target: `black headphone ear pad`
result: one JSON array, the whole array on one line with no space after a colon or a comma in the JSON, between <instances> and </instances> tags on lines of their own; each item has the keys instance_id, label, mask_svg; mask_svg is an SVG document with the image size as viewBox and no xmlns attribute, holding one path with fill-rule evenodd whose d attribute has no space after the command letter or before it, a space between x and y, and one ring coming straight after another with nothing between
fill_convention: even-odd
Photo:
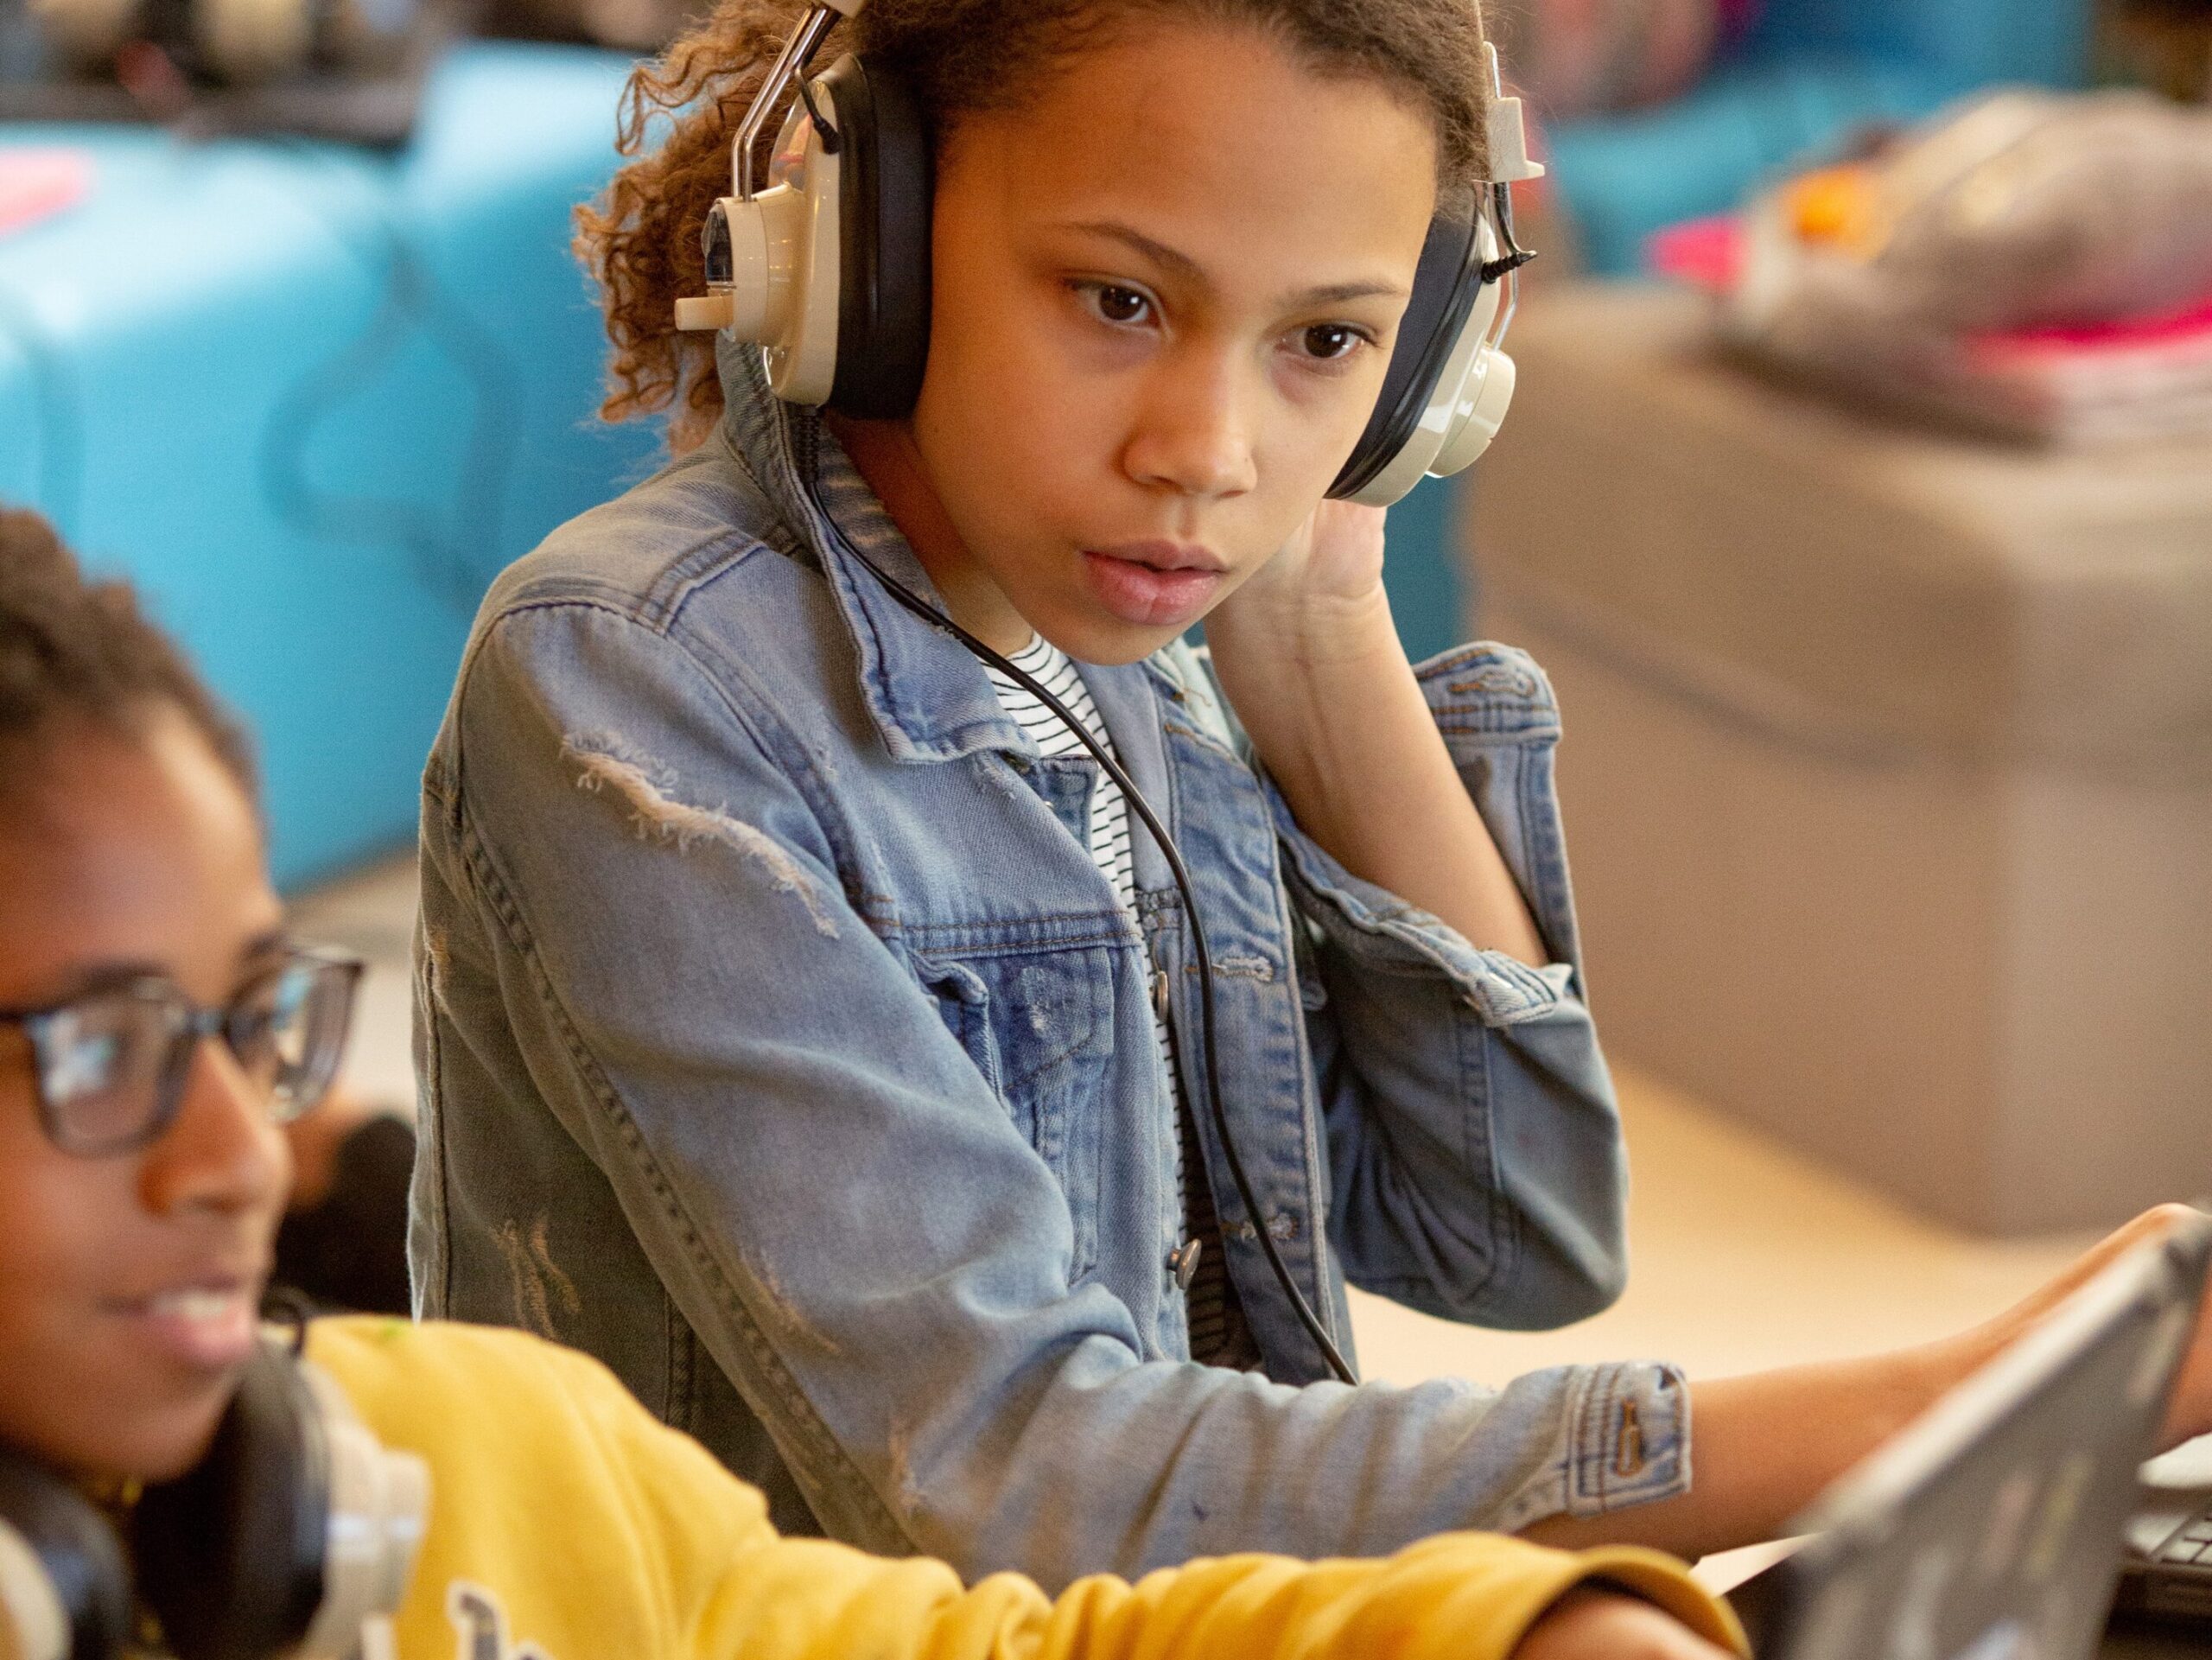
<instances>
[{"instance_id":1,"label":"black headphone ear pad","mask_svg":"<svg viewBox=\"0 0 2212 1660\"><path fill-rule=\"evenodd\" d=\"M1350 498L1380 474L1414 436L1482 288L1479 219L1440 214L1432 220L1382 388L1366 428L1326 493L1333 499Z\"/></svg>"},{"instance_id":2,"label":"black headphone ear pad","mask_svg":"<svg viewBox=\"0 0 2212 1660\"><path fill-rule=\"evenodd\" d=\"M886 64L847 55L823 77L836 126L840 164L840 296L836 368L828 408L855 417L891 419L911 413L919 391L929 347L934 152L921 106L907 79Z\"/></svg>"},{"instance_id":3,"label":"black headphone ear pad","mask_svg":"<svg viewBox=\"0 0 2212 1660\"><path fill-rule=\"evenodd\" d=\"M10 1529L34 1555L70 1627L69 1660L118 1660L131 1631L130 1574L114 1530L93 1504L60 1477L10 1449L0 1447L0 1524ZM10 1619L8 1608L0 1605L0 1622Z\"/></svg>"},{"instance_id":4,"label":"black headphone ear pad","mask_svg":"<svg viewBox=\"0 0 2212 1660\"><path fill-rule=\"evenodd\" d=\"M329 1507L329 1453L309 1387L290 1360L264 1343L250 1360L206 1457L187 1475L145 1491L134 1513L134 1551L140 1593L179 1660L237 1660L284 1652L303 1638L322 1600L325 1531Z\"/></svg>"}]
</instances>

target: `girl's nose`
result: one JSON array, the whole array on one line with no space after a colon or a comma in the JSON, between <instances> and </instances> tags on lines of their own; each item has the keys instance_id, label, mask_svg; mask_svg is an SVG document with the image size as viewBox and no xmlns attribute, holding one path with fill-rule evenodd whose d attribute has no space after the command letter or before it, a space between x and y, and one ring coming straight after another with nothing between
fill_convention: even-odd
<instances>
[{"instance_id":1,"label":"girl's nose","mask_svg":"<svg viewBox=\"0 0 2212 1660\"><path fill-rule=\"evenodd\" d=\"M1249 492L1256 484L1256 467L1247 397L1232 365L1187 353L1164 366L1148 389L1124 453L1124 468L1138 483L1200 499L1218 499Z\"/></svg>"},{"instance_id":2,"label":"girl's nose","mask_svg":"<svg viewBox=\"0 0 2212 1660\"><path fill-rule=\"evenodd\" d=\"M290 1178L289 1151L281 1130L270 1118L264 1093L246 1077L225 1044L204 1039L196 1047L175 1119L148 1153L142 1175L147 1203L157 1214L195 1208L232 1214L281 1211Z\"/></svg>"}]
</instances>

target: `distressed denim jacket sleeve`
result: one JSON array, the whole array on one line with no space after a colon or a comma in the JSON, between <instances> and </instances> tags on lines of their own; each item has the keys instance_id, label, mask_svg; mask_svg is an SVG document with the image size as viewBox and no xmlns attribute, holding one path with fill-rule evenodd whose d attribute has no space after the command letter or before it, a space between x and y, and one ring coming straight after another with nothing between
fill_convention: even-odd
<instances>
[{"instance_id":1,"label":"distressed denim jacket sleeve","mask_svg":"<svg viewBox=\"0 0 2212 1660\"><path fill-rule=\"evenodd\" d=\"M1579 948L1552 770L1560 724L1549 684L1530 658L1510 646L1466 646L1423 665L1417 674L1450 753L1533 914L1553 961L1534 969L1500 951L1478 950L1449 925L1348 872L1296 825L1279 793L1274 799L1292 894L1309 928L1308 1029L1329 1132L1333 1237L1352 1283L1442 1318L1511 1329L1546 1329L1595 1313L1616 1300L1625 1281L1625 1160L1611 1084L1581 991Z\"/></svg>"}]
</instances>

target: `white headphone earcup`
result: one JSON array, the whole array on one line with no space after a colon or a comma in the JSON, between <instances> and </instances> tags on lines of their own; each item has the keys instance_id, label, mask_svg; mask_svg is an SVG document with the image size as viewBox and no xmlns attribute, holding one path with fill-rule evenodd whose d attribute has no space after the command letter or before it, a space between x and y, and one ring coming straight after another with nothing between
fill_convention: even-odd
<instances>
[{"instance_id":1,"label":"white headphone earcup","mask_svg":"<svg viewBox=\"0 0 2212 1660\"><path fill-rule=\"evenodd\" d=\"M226 81L245 85L283 77L304 68L314 45L314 24L308 0L194 0L192 14L193 43L209 68Z\"/></svg>"},{"instance_id":2,"label":"white headphone earcup","mask_svg":"<svg viewBox=\"0 0 2212 1660\"><path fill-rule=\"evenodd\" d=\"M1479 353L1458 394L1456 410L1445 441L1429 467L1430 476L1448 477L1469 466L1485 451L1503 423L1512 398L1517 375L1513 359L1501 350L1485 347Z\"/></svg>"},{"instance_id":3,"label":"white headphone earcup","mask_svg":"<svg viewBox=\"0 0 2212 1660\"><path fill-rule=\"evenodd\" d=\"M1426 476L1444 476L1460 470L1479 455L1496 430L1511 396L1515 372L1509 358L1485 344L1503 298L1499 284L1485 284L1461 327L1416 424L1385 466L1349 499L1365 506L1389 506L1402 498ZM1495 247L1486 225L1483 228L1484 254Z\"/></svg>"},{"instance_id":4,"label":"white headphone earcup","mask_svg":"<svg viewBox=\"0 0 2212 1660\"><path fill-rule=\"evenodd\" d=\"M5 1521L0 1521L0 1660L71 1660L74 1636L70 1618L52 1577L29 1542Z\"/></svg>"},{"instance_id":5,"label":"white headphone earcup","mask_svg":"<svg viewBox=\"0 0 2212 1660\"><path fill-rule=\"evenodd\" d=\"M132 1627L130 1571L120 1541L110 1523L68 1479L0 1444L0 1656L9 1660L66 1660L88 1656L107 1660L124 1652Z\"/></svg>"},{"instance_id":6,"label":"white headphone earcup","mask_svg":"<svg viewBox=\"0 0 2212 1660\"><path fill-rule=\"evenodd\" d=\"M785 402L818 406L829 399L835 382L840 308L842 171L839 156L825 150L804 110L795 110L779 140L771 186L749 198L726 197L718 205L728 237L727 282L716 293L677 300L675 320L679 329L717 328L736 340L761 346L772 391Z\"/></svg>"},{"instance_id":7,"label":"white headphone earcup","mask_svg":"<svg viewBox=\"0 0 2212 1660\"><path fill-rule=\"evenodd\" d=\"M365 1625L395 1615L406 1593L429 1513L429 1473L424 1460L411 1453L385 1448L362 1422L333 1378L310 1362L302 1361L301 1372L321 1413L329 1460L329 1513L323 1562L323 1601L297 1652L302 1657L341 1657L358 1653Z\"/></svg>"},{"instance_id":8,"label":"white headphone earcup","mask_svg":"<svg viewBox=\"0 0 2212 1660\"><path fill-rule=\"evenodd\" d=\"M804 163L781 188L798 191L800 212L791 217L792 236L775 279L786 286L787 296L782 328L762 340L771 386L777 398L790 403L817 406L828 401L836 380L842 252L841 227L842 169L840 156L824 150L809 118L805 125Z\"/></svg>"}]
</instances>

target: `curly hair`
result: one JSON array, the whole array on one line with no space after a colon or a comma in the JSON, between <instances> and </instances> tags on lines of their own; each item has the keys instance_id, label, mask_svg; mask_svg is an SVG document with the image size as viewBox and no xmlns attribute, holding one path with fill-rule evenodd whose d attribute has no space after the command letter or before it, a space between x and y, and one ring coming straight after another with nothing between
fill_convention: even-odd
<instances>
[{"instance_id":1,"label":"curly hair","mask_svg":"<svg viewBox=\"0 0 2212 1660\"><path fill-rule=\"evenodd\" d=\"M70 722L86 722L124 736L137 736L149 713L164 706L183 715L251 798L257 795L256 773L248 741L171 640L143 614L130 586L119 581L89 581L47 521L33 512L0 508L0 795L18 790L41 773L35 757Z\"/></svg>"},{"instance_id":2,"label":"curly hair","mask_svg":"<svg viewBox=\"0 0 2212 1660\"><path fill-rule=\"evenodd\" d=\"M844 50L861 51L906 74L939 137L963 115L1019 106L1048 72L1141 13L1258 29L1281 41L1319 73L1371 79L1410 96L1435 121L1441 200L1463 200L1484 175L1489 91L1478 0L873 0L856 18L838 22L819 61ZM674 301L705 287L697 233L715 200L728 192L729 146L777 54L804 9L804 0L721 0L663 55L633 71L622 101L619 146L634 159L615 175L601 203L580 208L577 251L600 283L613 355L602 417L613 421L665 409L678 447L704 436L721 408L710 337L675 330ZM771 121L761 133L755 166L765 170L777 128Z\"/></svg>"}]
</instances>

